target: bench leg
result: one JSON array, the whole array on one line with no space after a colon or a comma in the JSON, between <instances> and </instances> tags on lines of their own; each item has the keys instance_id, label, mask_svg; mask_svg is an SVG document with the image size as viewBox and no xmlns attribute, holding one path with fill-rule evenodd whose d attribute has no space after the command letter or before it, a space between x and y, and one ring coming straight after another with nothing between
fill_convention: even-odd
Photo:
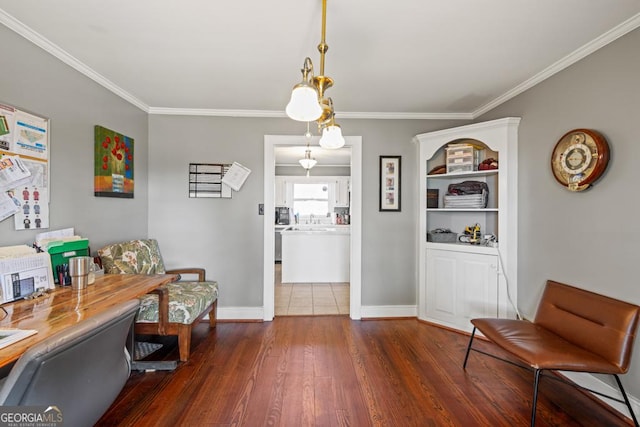
<instances>
[{"instance_id":1,"label":"bench leg","mask_svg":"<svg viewBox=\"0 0 640 427\"><path fill-rule=\"evenodd\" d=\"M469 355L472 345L473 340L475 335L476 329L475 327L474 327L471 335L465 356L463 366L463 370L466 369L466 366Z\"/></svg>"},{"instance_id":2,"label":"bench leg","mask_svg":"<svg viewBox=\"0 0 640 427\"><path fill-rule=\"evenodd\" d=\"M210 328L214 328L216 327L217 317L217 299L213 304L211 311L209 313L209 322Z\"/></svg>"},{"instance_id":3,"label":"bench leg","mask_svg":"<svg viewBox=\"0 0 640 427\"><path fill-rule=\"evenodd\" d=\"M639 427L639 424L631 405L627 395L620 380L618 375L614 374L617 383L623 397L625 403L629 411L635 426Z\"/></svg>"},{"instance_id":4,"label":"bench leg","mask_svg":"<svg viewBox=\"0 0 640 427\"><path fill-rule=\"evenodd\" d=\"M190 352L191 332L191 325L182 325L182 323L179 327L178 336L178 343L180 358L180 362L185 362L188 360Z\"/></svg>"},{"instance_id":5,"label":"bench leg","mask_svg":"<svg viewBox=\"0 0 640 427\"><path fill-rule=\"evenodd\" d=\"M535 372L534 382L533 397L532 403L531 422L531 427L535 426L536 411L537 403L538 387L539 383L540 375L542 371L541 369L536 369Z\"/></svg>"}]
</instances>

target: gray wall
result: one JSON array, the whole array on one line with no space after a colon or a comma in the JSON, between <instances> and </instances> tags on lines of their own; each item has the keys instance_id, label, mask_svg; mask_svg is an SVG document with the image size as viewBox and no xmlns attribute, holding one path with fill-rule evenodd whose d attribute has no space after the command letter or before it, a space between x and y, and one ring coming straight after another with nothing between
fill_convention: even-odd
<instances>
[{"instance_id":1,"label":"gray wall","mask_svg":"<svg viewBox=\"0 0 640 427\"><path fill-rule=\"evenodd\" d=\"M262 307L263 217L258 216L258 204L263 202L264 134L303 135L303 125L287 119L262 119L172 116L150 116L150 139L152 143L149 168L149 235L159 239L167 264L171 267L196 264L206 267L209 276L219 281L221 288L220 307ZM416 148L410 141L415 134L460 124L454 121L340 120L345 135L362 135L363 142L362 304L366 306L399 305L416 305L416 238L415 234L417 181L415 160ZM187 193L187 166L189 162L229 162L237 161L253 171L240 192L233 192L233 199L189 199ZM402 209L400 213L378 212L378 167L380 155L402 155Z\"/></svg>"},{"instance_id":2,"label":"gray wall","mask_svg":"<svg viewBox=\"0 0 640 427\"><path fill-rule=\"evenodd\" d=\"M147 114L103 88L0 24L0 57L5 58L2 62L2 77L0 81L0 102L5 103L50 119L50 230L71 227L75 227L77 233L89 238L91 247L94 251L108 242L147 235L147 177L148 131ZM93 155L94 125L100 125L120 132L135 139L135 199L97 198L93 197ZM32 244L37 230L15 231L13 217L0 222L0 245Z\"/></svg>"},{"instance_id":3,"label":"gray wall","mask_svg":"<svg viewBox=\"0 0 640 427\"><path fill-rule=\"evenodd\" d=\"M482 117L480 121L507 116L523 117L519 130L519 255L518 302L524 314L533 315L546 280L553 279L640 305L640 283L638 279L640 229L635 226L640 206L636 184L640 181L640 169L636 163L640 157L639 121L640 115L640 30L635 30ZM550 169L550 157L555 144L567 131L582 127L598 130L607 138L611 149L611 159L604 175L591 189L574 194L560 186L555 180ZM635 355L630 373L623 378L632 395L640 396L640 340L636 340Z\"/></svg>"}]
</instances>

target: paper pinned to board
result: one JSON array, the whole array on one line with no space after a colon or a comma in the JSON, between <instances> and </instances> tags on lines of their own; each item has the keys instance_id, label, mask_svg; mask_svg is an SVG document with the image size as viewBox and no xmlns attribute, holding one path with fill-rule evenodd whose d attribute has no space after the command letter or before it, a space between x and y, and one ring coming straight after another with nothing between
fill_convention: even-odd
<instances>
[{"instance_id":1,"label":"paper pinned to board","mask_svg":"<svg viewBox=\"0 0 640 427\"><path fill-rule=\"evenodd\" d=\"M227 172L224 175L222 179L222 183L228 186L234 190L239 191L242 186L251 172L251 170L244 166L236 162L234 162Z\"/></svg>"},{"instance_id":2,"label":"paper pinned to board","mask_svg":"<svg viewBox=\"0 0 640 427\"><path fill-rule=\"evenodd\" d=\"M5 156L0 156L0 191L4 192L31 183L31 173L22 159L16 156L3 155Z\"/></svg>"}]
</instances>

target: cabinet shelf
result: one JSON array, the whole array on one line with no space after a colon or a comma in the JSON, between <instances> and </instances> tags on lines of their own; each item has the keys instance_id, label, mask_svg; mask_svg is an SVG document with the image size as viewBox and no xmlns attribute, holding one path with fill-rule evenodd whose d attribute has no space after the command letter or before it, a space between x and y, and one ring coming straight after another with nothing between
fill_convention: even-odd
<instances>
[{"instance_id":1,"label":"cabinet shelf","mask_svg":"<svg viewBox=\"0 0 640 427\"><path fill-rule=\"evenodd\" d=\"M499 212L499 208L427 208L426 211L429 212Z\"/></svg>"},{"instance_id":2,"label":"cabinet shelf","mask_svg":"<svg viewBox=\"0 0 640 427\"><path fill-rule=\"evenodd\" d=\"M453 179L457 178L478 177L494 175L499 173L499 169L491 169L489 170L484 170L463 172L449 173L443 174L425 175L429 179Z\"/></svg>"},{"instance_id":3,"label":"cabinet shelf","mask_svg":"<svg viewBox=\"0 0 640 427\"><path fill-rule=\"evenodd\" d=\"M497 248L488 246L479 245L475 245L467 243L450 243L430 242L426 242L426 248L430 249L449 250L458 252L473 253L485 254L492 255L497 255Z\"/></svg>"}]
</instances>

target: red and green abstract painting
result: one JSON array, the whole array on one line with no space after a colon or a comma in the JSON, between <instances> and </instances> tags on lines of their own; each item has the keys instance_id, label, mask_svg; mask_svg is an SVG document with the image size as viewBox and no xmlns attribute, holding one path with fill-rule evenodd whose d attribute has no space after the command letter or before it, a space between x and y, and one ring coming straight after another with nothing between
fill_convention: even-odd
<instances>
[{"instance_id":1,"label":"red and green abstract painting","mask_svg":"<svg viewBox=\"0 0 640 427\"><path fill-rule=\"evenodd\" d=\"M134 139L109 129L95 125L95 143L94 148L95 152L94 167L94 195L98 197L134 198Z\"/></svg>"}]
</instances>

